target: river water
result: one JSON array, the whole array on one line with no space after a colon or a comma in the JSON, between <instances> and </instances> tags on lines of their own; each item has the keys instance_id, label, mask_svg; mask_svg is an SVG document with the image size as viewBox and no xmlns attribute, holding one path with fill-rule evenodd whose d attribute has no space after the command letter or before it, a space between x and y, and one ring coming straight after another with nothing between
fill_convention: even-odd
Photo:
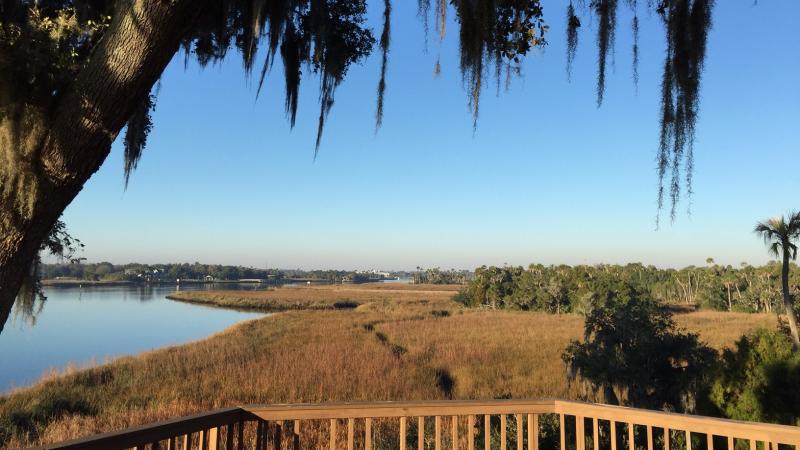
<instances>
[{"instance_id":1,"label":"river water","mask_svg":"<svg viewBox=\"0 0 800 450\"><path fill-rule=\"evenodd\" d=\"M0 395L14 388L27 386L41 378L43 374L61 370L70 365L81 367L103 363L112 358L200 339L220 331L238 322L265 316L259 313L236 311L168 300L164 296L176 290L175 286L94 286L90 287L45 287L47 299L36 319L12 315L0 336ZM201 285L180 289L252 289L253 285Z\"/></svg>"}]
</instances>

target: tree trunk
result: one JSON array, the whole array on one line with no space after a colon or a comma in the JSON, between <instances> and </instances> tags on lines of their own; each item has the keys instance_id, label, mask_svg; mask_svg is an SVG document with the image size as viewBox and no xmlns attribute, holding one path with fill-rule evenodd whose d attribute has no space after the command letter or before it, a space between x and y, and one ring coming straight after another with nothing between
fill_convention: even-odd
<instances>
[{"instance_id":1,"label":"tree trunk","mask_svg":"<svg viewBox=\"0 0 800 450\"><path fill-rule=\"evenodd\" d=\"M45 131L20 154L33 156L0 179L0 185L13 186L0 196L0 333L3 328L25 276L44 239L64 210L82 188L84 184L99 168L109 153L112 143L135 109L149 93L205 4L187 0L136 0L118 3L113 20L86 66L78 74L70 86L48 111L42 115L44 122L35 124ZM12 183L21 179L30 181L23 188ZM21 122L20 127L33 127L29 122ZM27 207L19 208L23 202Z\"/></svg>"},{"instance_id":2,"label":"tree trunk","mask_svg":"<svg viewBox=\"0 0 800 450\"><path fill-rule=\"evenodd\" d=\"M783 300L785 310L790 329L794 350L797 351L800 347L800 339L794 307L794 303L789 291L789 251L787 243L784 243L783 248L782 282Z\"/></svg>"}]
</instances>

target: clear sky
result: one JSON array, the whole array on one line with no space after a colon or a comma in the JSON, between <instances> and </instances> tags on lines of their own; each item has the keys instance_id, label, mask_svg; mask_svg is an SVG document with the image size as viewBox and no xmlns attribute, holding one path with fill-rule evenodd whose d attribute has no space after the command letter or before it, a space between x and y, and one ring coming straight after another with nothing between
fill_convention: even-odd
<instances>
[{"instance_id":1,"label":"clear sky","mask_svg":"<svg viewBox=\"0 0 800 450\"><path fill-rule=\"evenodd\" d=\"M800 15L800 1L717 0L702 88L701 116L697 126L695 189L691 218L682 204L676 223L655 229L657 179L655 167L658 127L660 74L664 48L663 26L656 14L641 14L640 81L637 95L632 82L630 12L621 6L614 67L609 75L604 106L595 108L596 28L584 13L572 83L566 82L564 36L565 1L543 0L550 29L548 48L525 59L523 78L514 81L509 91L496 96L493 85L483 93L478 129L474 134L458 67L456 24L451 22L441 50L432 32L427 52L415 2L395 0L384 124L376 136L373 129L379 62L377 50L362 66L353 67L338 91L317 159L313 160L318 91L318 78L308 74L301 90L297 126L292 131L284 117L282 67L276 66L256 102L254 81L247 82L237 53L223 63L203 70L192 62L185 71L181 54L165 71L148 146L127 190L123 182L122 146L116 142L108 159L64 214L71 232L87 245L83 255L91 261L136 262L199 262L289 268L363 268L408 269L416 266L470 268L483 264L641 262L665 266L703 265L707 256L727 264L767 262L767 252L752 231L755 221L799 207L800 56L796 20ZM381 2L371 2L371 23L379 25ZM432 67L441 52L442 74L435 80Z\"/></svg>"}]
</instances>

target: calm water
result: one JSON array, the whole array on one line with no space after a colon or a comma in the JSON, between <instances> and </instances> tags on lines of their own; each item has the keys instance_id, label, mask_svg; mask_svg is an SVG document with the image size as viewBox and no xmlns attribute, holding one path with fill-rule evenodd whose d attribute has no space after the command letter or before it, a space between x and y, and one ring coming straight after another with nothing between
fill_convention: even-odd
<instances>
[{"instance_id":1,"label":"calm water","mask_svg":"<svg viewBox=\"0 0 800 450\"><path fill-rule=\"evenodd\" d=\"M33 326L27 319L12 316L0 336L0 394L16 387L26 386L37 380L45 371L63 368L71 363L81 366L100 363L117 356L133 354L152 349L200 339L220 331L239 321L260 317L264 314L228 310L172 301L164 297L175 290L175 286L115 286L113 287L63 288L49 287L45 289L47 299ZM253 289L252 285L218 285L214 289ZM204 289L202 285L180 290Z\"/></svg>"}]
</instances>

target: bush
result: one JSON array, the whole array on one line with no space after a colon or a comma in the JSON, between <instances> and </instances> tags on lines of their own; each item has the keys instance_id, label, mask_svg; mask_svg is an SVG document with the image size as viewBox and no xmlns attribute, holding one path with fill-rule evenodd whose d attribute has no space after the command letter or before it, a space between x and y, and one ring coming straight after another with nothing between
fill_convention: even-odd
<instances>
[{"instance_id":1,"label":"bush","mask_svg":"<svg viewBox=\"0 0 800 450\"><path fill-rule=\"evenodd\" d=\"M785 333L779 330L772 331L762 328L751 334L743 337L736 343L734 349L725 351L709 388L710 413L722 415L733 419L780 423L790 425L800 425L800 355L792 350L791 340Z\"/></svg>"}]
</instances>

